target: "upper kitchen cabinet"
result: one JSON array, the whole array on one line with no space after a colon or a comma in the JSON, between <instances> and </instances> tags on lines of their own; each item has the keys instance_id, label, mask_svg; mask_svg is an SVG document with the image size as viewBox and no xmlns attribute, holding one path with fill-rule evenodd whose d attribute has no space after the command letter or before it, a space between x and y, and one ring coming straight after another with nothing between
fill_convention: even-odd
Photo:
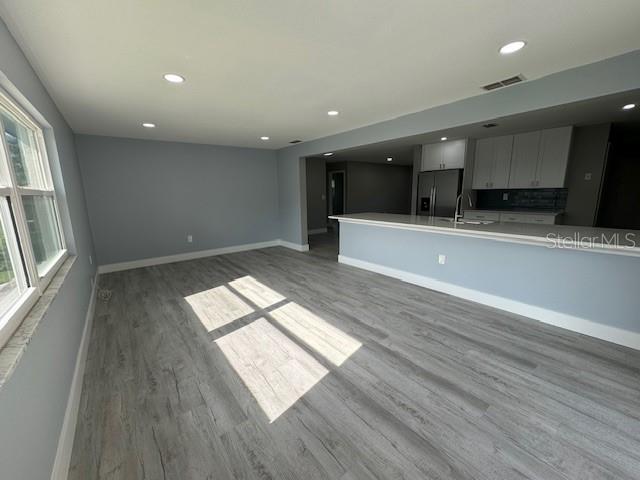
<instances>
[{"instance_id":1,"label":"upper kitchen cabinet","mask_svg":"<svg viewBox=\"0 0 640 480\"><path fill-rule=\"evenodd\" d=\"M467 147L467 139L463 139L431 144L424 144L422 150L422 166L421 171L426 171L450 169L459 169L464 168L465 158Z\"/></svg>"},{"instance_id":2,"label":"upper kitchen cabinet","mask_svg":"<svg viewBox=\"0 0 640 480\"><path fill-rule=\"evenodd\" d=\"M553 129L543 130L540 143L540 155L536 181L538 182L537 187L546 188L561 188L565 187L565 182L570 150L572 135L572 127L562 127Z\"/></svg>"},{"instance_id":3,"label":"upper kitchen cabinet","mask_svg":"<svg viewBox=\"0 0 640 480\"><path fill-rule=\"evenodd\" d=\"M513 150L508 184L509 188L530 188L535 187L536 176L540 145L541 131L536 131L522 134L514 135L513 146Z\"/></svg>"},{"instance_id":4,"label":"upper kitchen cabinet","mask_svg":"<svg viewBox=\"0 0 640 480\"><path fill-rule=\"evenodd\" d=\"M503 189L508 187L512 153L513 141L513 135L481 139L476 142L475 162L474 163L472 189Z\"/></svg>"},{"instance_id":5,"label":"upper kitchen cabinet","mask_svg":"<svg viewBox=\"0 0 640 480\"><path fill-rule=\"evenodd\" d=\"M570 126L520 134L514 136L512 159L509 180L509 188L563 188L565 184L566 171L568 162L572 131L572 127Z\"/></svg>"}]
</instances>

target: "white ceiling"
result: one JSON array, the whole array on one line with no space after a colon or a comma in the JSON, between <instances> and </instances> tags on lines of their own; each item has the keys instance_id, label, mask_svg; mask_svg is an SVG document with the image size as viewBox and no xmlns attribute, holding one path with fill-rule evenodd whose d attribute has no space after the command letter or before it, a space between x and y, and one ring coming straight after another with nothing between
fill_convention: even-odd
<instances>
[{"instance_id":1,"label":"white ceiling","mask_svg":"<svg viewBox=\"0 0 640 480\"><path fill-rule=\"evenodd\" d=\"M367 125L481 93L480 86L520 73L531 79L640 48L640 0L465 0L334 0L312 1L290 0L111 0L107 1L47 0L0 0L0 13L75 132L82 133L256 147L279 148L294 139L309 140ZM520 52L506 58L496 52L503 43L522 38L529 44ZM161 75L167 72L183 73L188 82L178 86L165 83ZM159 126L154 130L142 129L140 122L154 122ZM340 110L339 117L327 117L330 108ZM268 143L258 139L262 134L272 137Z\"/></svg>"}]
</instances>

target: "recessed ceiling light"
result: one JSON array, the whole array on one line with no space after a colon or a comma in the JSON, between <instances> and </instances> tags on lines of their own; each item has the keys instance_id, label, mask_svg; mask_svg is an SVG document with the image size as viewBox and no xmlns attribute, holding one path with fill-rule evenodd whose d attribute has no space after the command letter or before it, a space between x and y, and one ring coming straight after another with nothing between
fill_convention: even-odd
<instances>
[{"instance_id":1,"label":"recessed ceiling light","mask_svg":"<svg viewBox=\"0 0 640 480\"><path fill-rule=\"evenodd\" d=\"M325 156L332 156L333 154L333 152L328 152L323 154Z\"/></svg>"},{"instance_id":2,"label":"recessed ceiling light","mask_svg":"<svg viewBox=\"0 0 640 480\"><path fill-rule=\"evenodd\" d=\"M186 80L185 79L184 77L178 74L172 73L166 73L168 74L164 74L163 78L167 81L171 83L175 83L177 84L182 83Z\"/></svg>"},{"instance_id":3,"label":"recessed ceiling light","mask_svg":"<svg viewBox=\"0 0 640 480\"><path fill-rule=\"evenodd\" d=\"M271 138L268 136L261 136L260 139L264 141L267 141Z\"/></svg>"},{"instance_id":4,"label":"recessed ceiling light","mask_svg":"<svg viewBox=\"0 0 640 480\"><path fill-rule=\"evenodd\" d=\"M336 116L340 113L336 110L331 110L326 113L330 116Z\"/></svg>"},{"instance_id":5,"label":"recessed ceiling light","mask_svg":"<svg viewBox=\"0 0 640 480\"><path fill-rule=\"evenodd\" d=\"M511 54L518 51L522 49L526 44L524 41L516 41L508 43L500 48L500 53L504 55Z\"/></svg>"},{"instance_id":6,"label":"recessed ceiling light","mask_svg":"<svg viewBox=\"0 0 640 480\"><path fill-rule=\"evenodd\" d=\"M142 126L146 128L154 128L157 126L153 123L145 122L146 123L142 123Z\"/></svg>"},{"instance_id":7,"label":"recessed ceiling light","mask_svg":"<svg viewBox=\"0 0 640 480\"><path fill-rule=\"evenodd\" d=\"M444 136L439 140L444 141L446 141L448 137Z\"/></svg>"},{"instance_id":8,"label":"recessed ceiling light","mask_svg":"<svg viewBox=\"0 0 640 480\"><path fill-rule=\"evenodd\" d=\"M391 162L393 159L392 157L387 157L387 162Z\"/></svg>"},{"instance_id":9,"label":"recessed ceiling light","mask_svg":"<svg viewBox=\"0 0 640 480\"><path fill-rule=\"evenodd\" d=\"M629 104L627 104L622 107L623 110L630 110L635 108L636 106L635 104L631 103Z\"/></svg>"}]
</instances>

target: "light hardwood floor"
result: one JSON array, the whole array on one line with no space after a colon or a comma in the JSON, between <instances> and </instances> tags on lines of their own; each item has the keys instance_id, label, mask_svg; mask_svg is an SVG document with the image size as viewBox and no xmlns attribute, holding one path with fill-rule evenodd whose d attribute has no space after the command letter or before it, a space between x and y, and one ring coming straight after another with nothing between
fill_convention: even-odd
<instances>
[{"instance_id":1,"label":"light hardwood floor","mask_svg":"<svg viewBox=\"0 0 640 480\"><path fill-rule=\"evenodd\" d=\"M324 250L304 254L278 247L103 275L99 286L112 293L110 300L98 302L89 353L70 473L70 479L402 479L640 479L640 353L338 263Z\"/></svg>"}]
</instances>

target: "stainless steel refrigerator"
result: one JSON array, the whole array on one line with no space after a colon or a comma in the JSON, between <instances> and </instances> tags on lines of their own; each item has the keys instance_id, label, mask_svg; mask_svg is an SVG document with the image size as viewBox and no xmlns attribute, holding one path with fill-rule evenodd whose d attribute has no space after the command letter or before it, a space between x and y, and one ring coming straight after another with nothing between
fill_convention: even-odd
<instances>
[{"instance_id":1,"label":"stainless steel refrigerator","mask_svg":"<svg viewBox=\"0 0 640 480\"><path fill-rule=\"evenodd\" d=\"M417 211L418 215L449 217L453 217L456 209L456 200L462 189L462 169L453 169L449 170L440 170L423 172L419 174L418 183L418 199Z\"/></svg>"}]
</instances>

